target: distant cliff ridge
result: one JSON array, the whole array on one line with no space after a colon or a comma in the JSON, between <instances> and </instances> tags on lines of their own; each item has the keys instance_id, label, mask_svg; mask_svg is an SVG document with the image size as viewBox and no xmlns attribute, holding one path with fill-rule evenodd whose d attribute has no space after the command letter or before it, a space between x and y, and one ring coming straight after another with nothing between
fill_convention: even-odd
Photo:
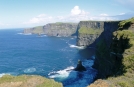
<instances>
[{"instance_id":1,"label":"distant cliff ridge","mask_svg":"<svg viewBox=\"0 0 134 87\"><path fill-rule=\"evenodd\" d=\"M59 23L50 23L43 26L33 27L35 28L24 29L24 33L26 34L26 33L41 34L45 34L49 36L64 36L64 37L73 35L74 34L75 34L77 27L77 23L63 23L57 22Z\"/></svg>"}]
</instances>

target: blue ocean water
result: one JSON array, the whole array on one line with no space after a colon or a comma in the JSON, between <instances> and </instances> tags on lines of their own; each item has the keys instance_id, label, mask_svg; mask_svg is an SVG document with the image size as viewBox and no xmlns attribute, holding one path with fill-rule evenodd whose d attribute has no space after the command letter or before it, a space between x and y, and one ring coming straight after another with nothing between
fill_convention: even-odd
<instances>
[{"instance_id":1,"label":"blue ocean water","mask_svg":"<svg viewBox=\"0 0 134 87\"><path fill-rule=\"evenodd\" d=\"M92 82L96 74L96 70L91 67L93 64L93 60L90 60L91 57L94 58L94 54L92 54L92 52L88 50L83 47L79 47L75 45L76 43L76 38L74 37L51 37L44 35L39 36L37 35L26 34L20 33L24 30L22 29L11 29L7 30L0 30L0 77L6 74L17 75L27 74L28 75L37 75L46 76L44 77L55 79L55 80L63 83L64 87L85 87ZM72 70L76 66L79 59L83 61L83 65L87 68L87 71L83 72L77 72ZM90 56L87 55L91 54L90 55ZM86 59L88 58L89 60Z\"/></svg>"}]
</instances>

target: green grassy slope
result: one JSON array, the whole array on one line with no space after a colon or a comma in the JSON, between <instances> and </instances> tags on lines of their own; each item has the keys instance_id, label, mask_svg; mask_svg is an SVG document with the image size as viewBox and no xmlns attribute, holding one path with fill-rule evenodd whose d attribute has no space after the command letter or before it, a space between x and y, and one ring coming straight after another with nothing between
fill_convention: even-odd
<instances>
[{"instance_id":1,"label":"green grassy slope","mask_svg":"<svg viewBox=\"0 0 134 87\"><path fill-rule=\"evenodd\" d=\"M40 34L44 33L43 28L43 26L36 26L38 27L34 27L32 33L36 34Z\"/></svg>"},{"instance_id":2,"label":"green grassy slope","mask_svg":"<svg viewBox=\"0 0 134 87\"><path fill-rule=\"evenodd\" d=\"M0 78L0 87L62 87L64 86L60 83L53 81L55 80L45 78L40 76L33 75L29 75L28 77L28 75L14 76L8 75L6 75Z\"/></svg>"}]
</instances>

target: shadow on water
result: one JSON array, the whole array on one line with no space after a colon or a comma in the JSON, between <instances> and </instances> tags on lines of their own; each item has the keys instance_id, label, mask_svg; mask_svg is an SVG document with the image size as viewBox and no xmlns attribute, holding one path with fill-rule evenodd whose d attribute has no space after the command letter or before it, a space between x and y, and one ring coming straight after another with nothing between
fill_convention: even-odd
<instances>
[{"instance_id":1,"label":"shadow on water","mask_svg":"<svg viewBox=\"0 0 134 87\"><path fill-rule=\"evenodd\" d=\"M79 54L85 59L92 59L92 56L95 55L95 49L91 48L84 48L86 49L79 50Z\"/></svg>"}]
</instances>

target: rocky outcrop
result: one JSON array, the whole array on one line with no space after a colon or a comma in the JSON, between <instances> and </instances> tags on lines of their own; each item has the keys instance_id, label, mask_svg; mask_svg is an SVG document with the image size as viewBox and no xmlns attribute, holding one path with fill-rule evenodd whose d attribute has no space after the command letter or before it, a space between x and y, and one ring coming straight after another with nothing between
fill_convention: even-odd
<instances>
[{"instance_id":1,"label":"rocky outcrop","mask_svg":"<svg viewBox=\"0 0 134 87\"><path fill-rule=\"evenodd\" d=\"M64 36L65 37L70 36L74 34L75 34L77 28L77 24L75 23L50 23L43 26L37 27L36 27L28 29L24 29L24 33L28 33L39 34L45 34L49 36Z\"/></svg>"},{"instance_id":2,"label":"rocky outcrop","mask_svg":"<svg viewBox=\"0 0 134 87\"><path fill-rule=\"evenodd\" d=\"M73 70L81 72L83 71L86 71L86 68L82 65L82 61L78 60L78 62L77 67Z\"/></svg>"}]
</instances>

